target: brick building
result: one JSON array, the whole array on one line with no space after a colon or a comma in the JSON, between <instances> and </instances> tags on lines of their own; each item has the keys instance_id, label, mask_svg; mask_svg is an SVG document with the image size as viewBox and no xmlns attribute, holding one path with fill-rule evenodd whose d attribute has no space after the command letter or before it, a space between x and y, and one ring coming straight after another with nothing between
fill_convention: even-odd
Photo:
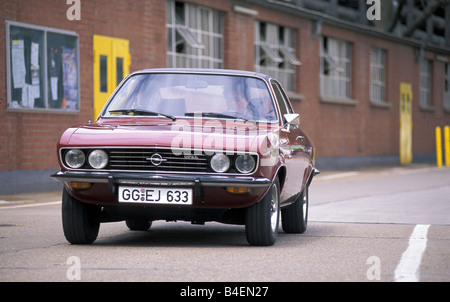
<instances>
[{"instance_id":1,"label":"brick building","mask_svg":"<svg viewBox=\"0 0 450 302\"><path fill-rule=\"evenodd\" d=\"M56 145L60 135L67 127L92 120L118 82L129 72L145 68L174 67L194 67L254 70L277 76L288 90L293 106L301 114L302 126L312 137L317 147L317 164L322 170L417 162L435 161L434 128L450 124L450 6L447 1L397 1L374 1L367 5L365 0L344 1L340 0L188 0L184 1L166 0L82 0L76 1L54 0L25 1L17 0L3 0L0 4L0 40L3 45L0 49L0 194L53 189L59 186L48 176L57 170ZM415 24L422 16L425 21Z\"/></svg>"}]
</instances>

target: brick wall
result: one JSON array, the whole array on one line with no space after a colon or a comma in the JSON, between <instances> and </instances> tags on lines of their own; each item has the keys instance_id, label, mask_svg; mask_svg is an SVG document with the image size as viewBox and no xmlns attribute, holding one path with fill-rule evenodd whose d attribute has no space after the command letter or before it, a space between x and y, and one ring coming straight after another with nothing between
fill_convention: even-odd
<instances>
[{"instance_id":1,"label":"brick wall","mask_svg":"<svg viewBox=\"0 0 450 302\"><path fill-rule=\"evenodd\" d=\"M3 44L0 50L0 170L24 170L57 168L56 151L56 144L63 131L70 126L86 122L92 118L93 106L93 46L92 42L94 34L125 38L130 41L131 64L130 71L145 68L165 66L165 52L161 51L166 44L165 31L165 2L137 0L131 1L113 1L109 0L97 1L81 1L81 21L69 21L65 15L69 6L63 1L2 1L0 5L0 23L4 27L0 32L0 40ZM6 85L5 20L77 32L79 37L80 99L80 113L28 112L16 112L6 111Z\"/></svg>"},{"instance_id":2,"label":"brick wall","mask_svg":"<svg viewBox=\"0 0 450 302\"><path fill-rule=\"evenodd\" d=\"M0 120L0 171L50 169L57 168L55 146L61 134L67 127L85 122L92 117L93 100L93 63L92 38L94 34L128 39L130 43L131 63L130 72L141 68L166 67L166 4L165 0L109 0L95 1L81 0L81 21L68 21L65 14L69 6L63 1L46 0L34 1L7 0L0 3L0 23L3 28L0 32ZM302 100L293 102L294 107L301 114L302 126L314 140L319 158L348 156L359 157L396 156L398 152L399 130L399 82L410 82L413 87L413 153L430 154L434 153L434 127L450 124L450 115L443 110L443 76L445 63L436 59L436 52L425 51L425 57L433 60L433 111L425 111L419 108L419 64L416 60L418 49L404 44L326 25L322 26L322 34L352 42L352 98L358 101L355 106L320 103L319 96L320 36L313 40L314 21L252 5L245 5L259 12L256 17L233 12L233 5L241 2L222 0L191 0L196 4L220 10L224 13L225 68L254 70L254 20L261 20L297 29L297 52L302 64L297 70L297 93L304 95ZM6 85L5 20L22 22L27 24L48 27L76 32L79 36L80 81L80 113L14 112L6 111ZM387 50L387 97L390 107L375 107L370 104L370 50L373 45ZM450 61L450 53L440 53Z\"/></svg>"}]
</instances>

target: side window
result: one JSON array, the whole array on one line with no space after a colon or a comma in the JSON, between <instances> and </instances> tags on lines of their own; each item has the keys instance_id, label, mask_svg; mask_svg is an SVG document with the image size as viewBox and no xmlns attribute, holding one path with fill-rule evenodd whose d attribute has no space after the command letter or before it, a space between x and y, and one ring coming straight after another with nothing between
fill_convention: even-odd
<instances>
[{"instance_id":1,"label":"side window","mask_svg":"<svg viewBox=\"0 0 450 302\"><path fill-rule=\"evenodd\" d=\"M284 92L280 86L277 82L272 82L271 84L277 100L277 102L280 108L281 115L292 113L294 113L286 96Z\"/></svg>"}]
</instances>

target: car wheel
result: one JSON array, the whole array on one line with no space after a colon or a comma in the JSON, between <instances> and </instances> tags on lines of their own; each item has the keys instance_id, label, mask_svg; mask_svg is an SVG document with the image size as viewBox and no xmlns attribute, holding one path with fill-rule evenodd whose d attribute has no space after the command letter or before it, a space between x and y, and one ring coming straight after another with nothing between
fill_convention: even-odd
<instances>
[{"instance_id":1,"label":"car wheel","mask_svg":"<svg viewBox=\"0 0 450 302\"><path fill-rule=\"evenodd\" d=\"M275 243L278 233L279 216L280 212L279 205L279 198L280 194L279 189L280 188L278 178L276 178L271 187L261 201L248 208L246 212L246 219L245 223L247 240L251 245L264 246L269 246Z\"/></svg>"},{"instance_id":2,"label":"car wheel","mask_svg":"<svg viewBox=\"0 0 450 302\"><path fill-rule=\"evenodd\" d=\"M307 230L308 212L309 199L308 192L308 187L306 187L297 199L293 204L281 210L282 220L282 227L284 232L289 233L303 233Z\"/></svg>"},{"instance_id":3,"label":"car wheel","mask_svg":"<svg viewBox=\"0 0 450 302\"><path fill-rule=\"evenodd\" d=\"M67 240L68 241L73 244L90 244L95 241L98 235L100 226L99 215L100 210L97 206L83 203L68 194L65 188L63 191L62 204L62 221L64 234Z\"/></svg>"},{"instance_id":4,"label":"car wheel","mask_svg":"<svg viewBox=\"0 0 450 302\"><path fill-rule=\"evenodd\" d=\"M152 222L148 220L134 219L132 220L126 220L126 224L129 229L133 231L144 231L148 230L151 226Z\"/></svg>"}]
</instances>

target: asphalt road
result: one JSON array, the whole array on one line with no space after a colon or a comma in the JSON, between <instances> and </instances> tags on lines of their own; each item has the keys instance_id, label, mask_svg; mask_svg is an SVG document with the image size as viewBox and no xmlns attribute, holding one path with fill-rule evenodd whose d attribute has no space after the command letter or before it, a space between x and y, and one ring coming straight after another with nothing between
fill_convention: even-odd
<instances>
[{"instance_id":1,"label":"asphalt road","mask_svg":"<svg viewBox=\"0 0 450 302\"><path fill-rule=\"evenodd\" d=\"M437 168L429 166L412 166L327 173L323 173L315 179L310 189L310 220L306 234L296 235L280 233L276 245L269 247L251 247L246 243L244 227L211 223L202 226L181 222L154 222L149 232L129 231L123 222L102 224L98 239L92 246L69 245L63 237L60 213L60 193L0 196L0 281L181 281L263 282L296 281L450 281L450 168Z\"/></svg>"}]
</instances>

